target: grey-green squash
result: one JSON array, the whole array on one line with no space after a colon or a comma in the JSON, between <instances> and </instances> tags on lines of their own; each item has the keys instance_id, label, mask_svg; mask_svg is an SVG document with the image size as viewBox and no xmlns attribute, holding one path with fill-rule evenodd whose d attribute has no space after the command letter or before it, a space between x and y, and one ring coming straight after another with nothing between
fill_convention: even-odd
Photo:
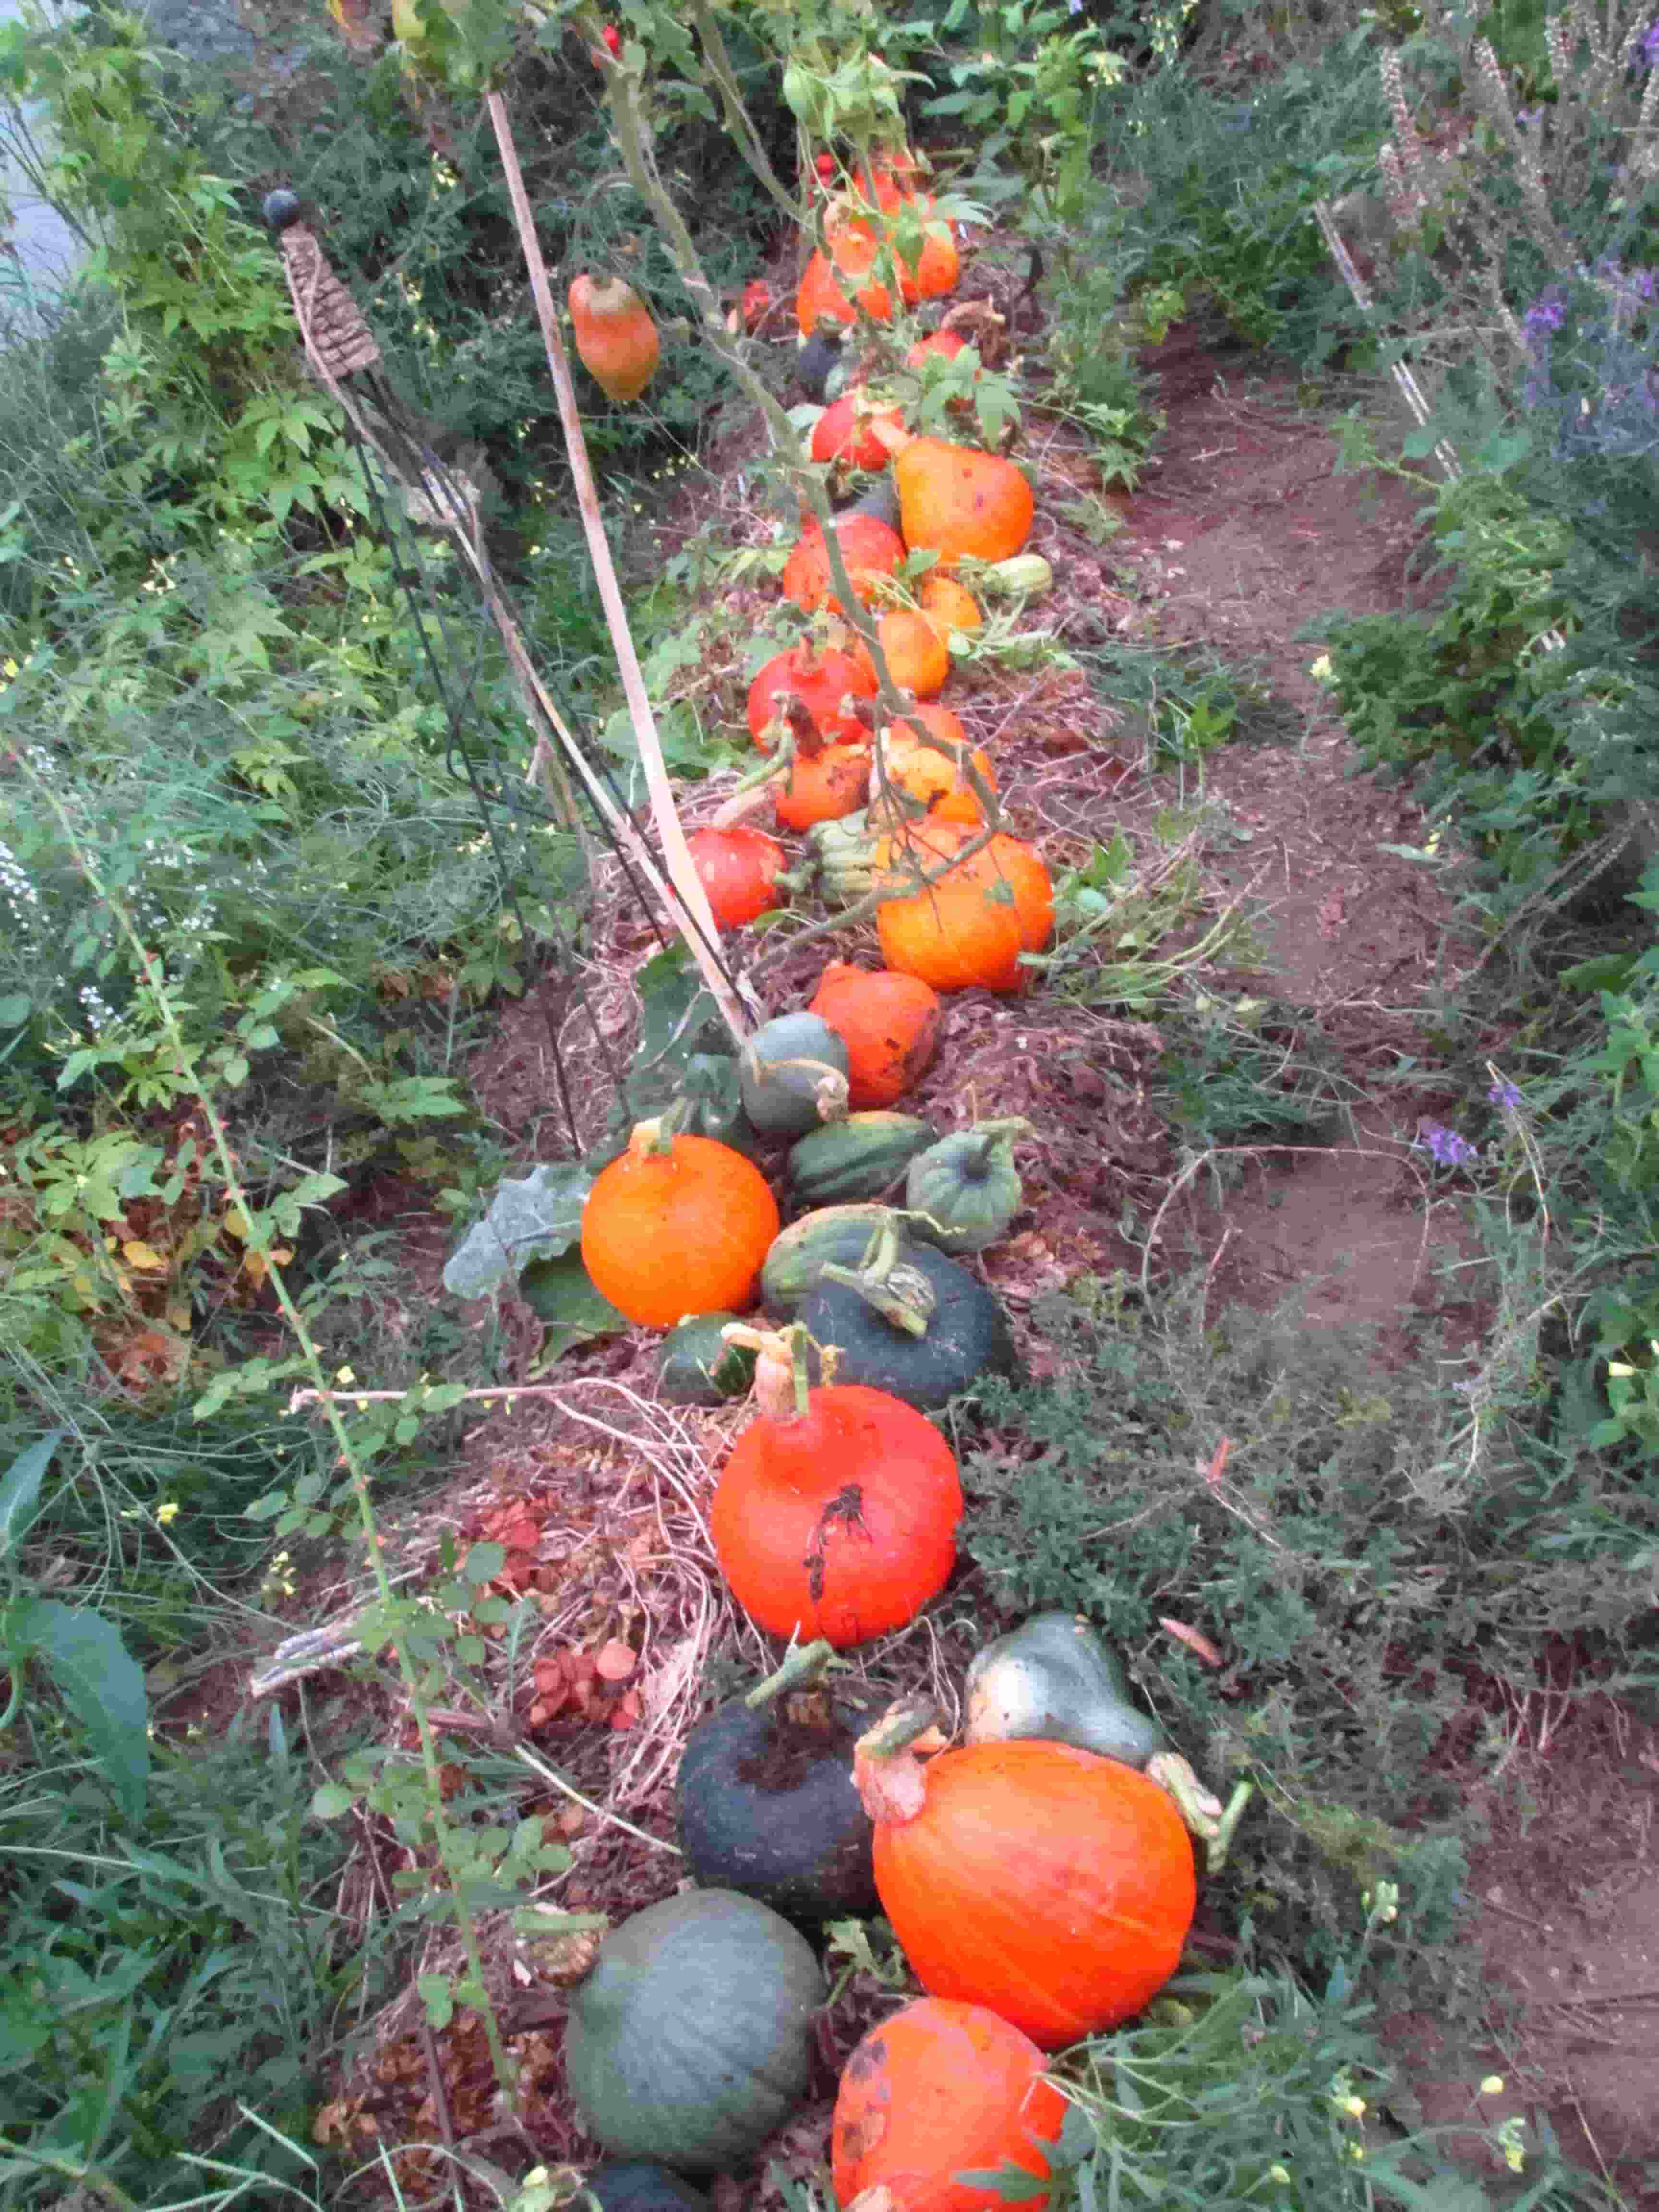
<instances>
[{"instance_id":1,"label":"grey-green squash","mask_svg":"<svg viewBox=\"0 0 1659 2212\"><path fill-rule=\"evenodd\" d=\"M566 2081L586 2128L614 2158L656 2161L682 2173L704 2173L736 2165L776 2130L801 2101L811 2081L815 2018L827 1992L815 1954L805 1937L769 1906L731 1891L692 1889L636 1913L605 1938L592 1971L572 1994L565 2039Z\"/></svg>"},{"instance_id":2,"label":"grey-green squash","mask_svg":"<svg viewBox=\"0 0 1659 2212\"><path fill-rule=\"evenodd\" d=\"M904 1195L907 1208L927 1218L927 1240L950 1252L978 1253L1004 1237L1023 1201L1023 1185L1013 1159L1014 1139L1032 1133L1030 1122L1012 1116L948 1134L918 1154L908 1163Z\"/></svg>"},{"instance_id":3,"label":"grey-green squash","mask_svg":"<svg viewBox=\"0 0 1659 2212\"><path fill-rule=\"evenodd\" d=\"M721 1334L724 1325L738 1318L729 1311L717 1311L690 1317L678 1324L665 1339L658 1356L656 1382L659 1395L672 1403L713 1406L722 1404L747 1389L753 1377L756 1354L726 1341Z\"/></svg>"},{"instance_id":4,"label":"grey-green squash","mask_svg":"<svg viewBox=\"0 0 1659 2212\"><path fill-rule=\"evenodd\" d=\"M874 1203L834 1205L813 1210L783 1229L769 1249L761 1275L761 1301L768 1313L787 1317L815 1286L826 1263L857 1267L880 1228L896 1220L893 1210Z\"/></svg>"},{"instance_id":5,"label":"grey-green squash","mask_svg":"<svg viewBox=\"0 0 1659 2212\"><path fill-rule=\"evenodd\" d=\"M970 1663L966 1678L966 1742L1032 1737L1071 1745L1141 1768L1167 1744L1159 1724L1132 1703L1122 1664L1083 1618L1055 1610L1038 1614L982 1649Z\"/></svg>"},{"instance_id":6,"label":"grey-green squash","mask_svg":"<svg viewBox=\"0 0 1659 2212\"><path fill-rule=\"evenodd\" d=\"M770 1134L799 1136L823 1123L844 1118L848 1105L848 1057L844 1042L826 1023L810 1012L798 1012L777 1017L762 1025L745 1042L738 1056L738 1082L744 1111L753 1128Z\"/></svg>"}]
</instances>

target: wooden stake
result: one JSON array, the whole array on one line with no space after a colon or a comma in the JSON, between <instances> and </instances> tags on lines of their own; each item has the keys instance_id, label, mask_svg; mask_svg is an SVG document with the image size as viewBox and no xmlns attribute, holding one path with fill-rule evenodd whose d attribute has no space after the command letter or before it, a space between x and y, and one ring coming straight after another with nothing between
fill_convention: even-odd
<instances>
[{"instance_id":1,"label":"wooden stake","mask_svg":"<svg viewBox=\"0 0 1659 2212\"><path fill-rule=\"evenodd\" d=\"M574 481L581 520L617 662L643 768L652 811L670 881L689 921L670 910L736 1042L742 1043L753 1024L713 953L720 936L686 844L605 532L569 368L505 103L500 93L491 91L484 100L495 135L542 331Z\"/></svg>"}]
</instances>

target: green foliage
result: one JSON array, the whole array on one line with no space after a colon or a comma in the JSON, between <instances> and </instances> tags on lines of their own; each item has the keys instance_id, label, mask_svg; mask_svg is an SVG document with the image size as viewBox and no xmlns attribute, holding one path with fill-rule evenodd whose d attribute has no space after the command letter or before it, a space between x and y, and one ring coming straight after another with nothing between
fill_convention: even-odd
<instances>
[{"instance_id":1,"label":"green foliage","mask_svg":"<svg viewBox=\"0 0 1659 2212\"><path fill-rule=\"evenodd\" d=\"M307 1820L308 1779L274 1713L264 1744L237 1738L216 1747L156 1745L146 1809L119 1817L84 1767L73 1736L58 1741L45 1715L28 1723L39 1763L0 1782L0 1832L4 1838L5 1936L0 1942L0 2071L6 2119L0 2131L0 2204L20 2212L64 2202L64 2179L90 2167L139 2204L179 2202L203 2186L203 2160L241 2165L264 2187L301 2179L310 2160L274 2130L306 2140L308 2108L338 1998L355 1984L366 2002L379 1993L378 1943L356 1944L344 1970L333 1964L333 1915L317 1899L342 1857L339 1838Z\"/></svg>"},{"instance_id":2,"label":"green foliage","mask_svg":"<svg viewBox=\"0 0 1659 2212\"><path fill-rule=\"evenodd\" d=\"M1243 1821L1223 1883L1231 1910L1249 1905L1267 1952L1301 1975L1328 1972L1355 1921L1358 1895L1384 1878L1401 1885L1401 1929L1376 1936L1377 1971L1453 1974L1437 1949L1455 1925L1463 1779L1437 1754L1468 1712L1465 1671L1474 1649L1487 1670L1528 1680L1538 1638L1552 1622L1599 1637L1611 1659L1628 1645L1650 1602L1646 1564L1657 1534L1652 1503L1627 1458L1561 1455L1540 1437L1527 1376L1492 1386L1479 1449L1469 1448L1466 1401L1402 1372L1378 1380L1359 1344L1301 1327L1294 1310L1269 1323L1244 1313L1208 1329L1179 1288L1143 1308L1122 1285L1084 1281L1036 1316L1045 1340L1075 1370L1025 1390L997 1384L985 1402L1000 1441L968 1458L966 1546L993 1594L999 1623L1050 1607L1079 1611L1129 1655L1142 1696L1213 1786L1255 1779L1261 1805ZM1177 1589L1182 1618L1225 1644L1226 1673L1218 1676L1153 1632Z\"/></svg>"}]
</instances>

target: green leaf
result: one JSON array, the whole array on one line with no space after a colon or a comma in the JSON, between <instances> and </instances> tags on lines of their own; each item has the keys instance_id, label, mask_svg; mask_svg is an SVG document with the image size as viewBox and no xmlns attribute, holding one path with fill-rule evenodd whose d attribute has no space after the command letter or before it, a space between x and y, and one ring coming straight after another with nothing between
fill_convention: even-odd
<instances>
[{"instance_id":1,"label":"green leaf","mask_svg":"<svg viewBox=\"0 0 1659 2212\"><path fill-rule=\"evenodd\" d=\"M538 1166L527 1178L503 1180L496 1188L485 1218L470 1231L445 1266L443 1282L453 1296L480 1297L517 1274L528 1262L554 1259L567 1252L580 1237L582 1209L594 1177L586 1166L562 1164Z\"/></svg>"},{"instance_id":2,"label":"green leaf","mask_svg":"<svg viewBox=\"0 0 1659 2212\"><path fill-rule=\"evenodd\" d=\"M353 1791L338 1783L327 1783L319 1786L313 1795L309 1808L313 1817L322 1821L331 1821L339 1819L350 1809L354 1801Z\"/></svg>"},{"instance_id":3,"label":"green leaf","mask_svg":"<svg viewBox=\"0 0 1659 2212\"><path fill-rule=\"evenodd\" d=\"M501 1573L507 1559L505 1549L499 1542L479 1542L470 1548L462 1566L463 1577L468 1583L477 1585L486 1583Z\"/></svg>"},{"instance_id":4,"label":"green leaf","mask_svg":"<svg viewBox=\"0 0 1659 2212\"><path fill-rule=\"evenodd\" d=\"M416 1987L425 2007L428 2024L435 2031L441 2031L449 2025L454 2012L453 1993L447 1976L428 1974L416 1977Z\"/></svg>"},{"instance_id":5,"label":"green leaf","mask_svg":"<svg viewBox=\"0 0 1659 2212\"><path fill-rule=\"evenodd\" d=\"M624 1330L631 1325L624 1316L596 1291L576 1251L555 1259L537 1261L524 1271L520 1282L520 1295L548 1326L541 1348L540 1363L544 1364L574 1346L597 1335Z\"/></svg>"},{"instance_id":6,"label":"green leaf","mask_svg":"<svg viewBox=\"0 0 1659 2212\"><path fill-rule=\"evenodd\" d=\"M33 1521L40 1483L58 1445L68 1431L53 1430L20 1454L0 1480L0 1560L7 1557Z\"/></svg>"},{"instance_id":7,"label":"green leaf","mask_svg":"<svg viewBox=\"0 0 1659 2212\"><path fill-rule=\"evenodd\" d=\"M91 1609L73 1608L53 1600L33 1599L17 1607L8 1622L11 1642L33 1650L46 1662L60 1696L83 1728L92 1753L131 1820L142 1818L149 1776L148 1701L143 1670L127 1650L115 1626Z\"/></svg>"},{"instance_id":8,"label":"green leaf","mask_svg":"<svg viewBox=\"0 0 1659 2212\"><path fill-rule=\"evenodd\" d=\"M32 1003L26 994L14 994L0 998L0 1028L13 1029L21 1027L29 1019L32 1010Z\"/></svg>"}]
</instances>

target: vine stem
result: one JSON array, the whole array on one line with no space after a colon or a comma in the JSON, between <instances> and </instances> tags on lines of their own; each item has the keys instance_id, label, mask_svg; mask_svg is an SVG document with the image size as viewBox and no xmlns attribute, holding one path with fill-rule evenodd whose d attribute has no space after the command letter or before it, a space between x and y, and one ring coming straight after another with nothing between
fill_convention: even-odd
<instances>
[{"instance_id":1,"label":"vine stem","mask_svg":"<svg viewBox=\"0 0 1659 2212\"><path fill-rule=\"evenodd\" d=\"M115 921L139 965L174 1054L179 1072L202 1109L228 1199L243 1217L247 1247L259 1255L286 1324L313 1380L313 1395L323 1407L342 1462L347 1469L386 1632L416 1724L428 1798L427 1811L441 1864L446 1871L459 1862L445 1808L437 1746L413 1657L397 1617L395 1595L382 1551L365 1467L336 1404L314 1339L283 1276L266 1222L242 1182L225 1126L179 1025L161 963L143 943L125 902L106 887L60 799L21 753L18 763L55 814L89 890ZM475 1919L458 1885L453 1891L458 1927L495 2077L514 2117L520 2112L519 2087L487 1985Z\"/></svg>"},{"instance_id":2,"label":"vine stem","mask_svg":"<svg viewBox=\"0 0 1659 2212\"><path fill-rule=\"evenodd\" d=\"M741 1045L752 1024L713 952L720 934L687 847L605 533L568 364L507 108L501 92L491 89L484 102L495 137L540 325L575 485L580 514L639 750L651 805L671 882L693 927L681 933L735 1041Z\"/></svg>"}]
</instances>

